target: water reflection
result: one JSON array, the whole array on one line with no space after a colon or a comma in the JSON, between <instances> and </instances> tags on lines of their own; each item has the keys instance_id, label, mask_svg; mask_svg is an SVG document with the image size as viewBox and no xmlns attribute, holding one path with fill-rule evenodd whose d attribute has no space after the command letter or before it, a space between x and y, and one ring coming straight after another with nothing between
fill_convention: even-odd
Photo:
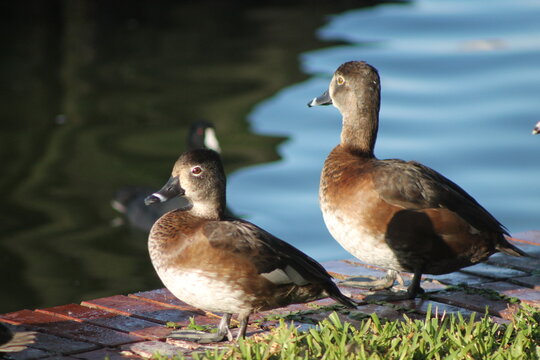
<instances>
[{"instance_id":1,"label":"water reflection","mask_svg":"<svg viewBox=\"0 0 540 360\"><path fill-rule=\"evenodd\" d=\"M83 299L154 288L160 285L148 259L145 234L125 226L115 227L110 224L117 215L109 205L113 192L122 186L132 184L159 187L168 176L171 164L182 149L188 124L195 119L206 118L214 122L220 137L226 171L231 172L237 168L280 159L275 149L284 140L282 136L252 134L246 116L254 105L286 86L306 78L298 69L298 53L322 46L313 33L323 22L324 15L341 11L349 6L343 3L314 6L309 2L292 5L263 4L259 7L228 2L189 2L161 1L145 5L126 1L104 2L70 0L10 2L3 5L1 38L5 55L2 59L2 117L0 138L3 169L0 185L3 191L1 211L0 269L4 275L0 295L0 312L78 302Z\"/></svg>"}]
</instances>

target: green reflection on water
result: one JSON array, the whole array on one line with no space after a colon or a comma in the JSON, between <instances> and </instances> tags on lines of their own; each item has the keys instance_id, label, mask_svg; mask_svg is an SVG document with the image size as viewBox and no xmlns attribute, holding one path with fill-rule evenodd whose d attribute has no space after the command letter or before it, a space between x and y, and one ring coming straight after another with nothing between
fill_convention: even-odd
<instances>
[{"instance_id":1,"label":"green reflection on water","mask_svg":"<svg viewBox=\"0 0 540 360\"><path fill-rule=\"evenodd\" d=\"M162 287L152 268L147 255L145 234L124 226L113 226L118 215L110 206L111 196L118 187L130 184L159 187L166 180L173 162L183 149L188 124L202 117L215 123L228 173L242 166L279 160L275 147L284 139L250 133L246 116L252 107L285 86L304 79L298 68L298 53L322 46L314 37L315 29L321 25L325 14L342 10L346 4L314 6L312 2L296 5L241 6L228 2L150 2L145 5L131 2L104 2L69 0L8 2L3 5L1 40L4 48L1 70L2 108L1 112L0 155L3 171L0 181L2 196L0 211L0 270L3 275L0 296L0 313L22 309L57 305L86 299Z\"/></svg>"}]
</instances>

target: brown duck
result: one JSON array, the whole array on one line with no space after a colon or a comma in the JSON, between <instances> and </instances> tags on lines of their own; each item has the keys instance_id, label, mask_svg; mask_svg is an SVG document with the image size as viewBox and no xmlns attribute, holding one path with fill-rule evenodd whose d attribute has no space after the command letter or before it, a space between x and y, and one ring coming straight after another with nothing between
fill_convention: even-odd
<instances>
[{"instance_id":1,"label":"brown duck","mask_svg":"<svg viewBox=\"0 0 540 360\"><path fill-rule=\"evenodd\" d=\"M212 334L189 331L175 331L171 337L203 343L232 339L229 324L232 314L238 314L240 325L237 339L245 335L249 317L252 313L285 306L295 303L304 303L328 296L348 307L355 307L354 303L340 292L330 276L320 264L299 250L249 222L225 215L226 198L226 181L220 157L214 150L200 149L183 153L175 164L170 179L163 188L146 199L147 204L166 201L174 196L181 196L188 200L188 206L163 215L152 227L148 243L151 260L158 275L168 289L181 300L195 307L208 311L224 313L217 333Z\"/></svg>"},{"instance_id":2,"label":"brown duck","mask_svg":"<svg viewBox=\"0 0 540 360\"><path fill-rule=\"evenodd\" d=\"M378 160L373 154L378 128L380 100L380 81L377 69L364 62L352 61L343 64L335 71L327 92L311 101L308 106L333 104L342 114L341 143L333 149L326 159L321 176L319 195L320 205L326 225L333 237L350 253L364 262L388 269L386 278L373 282L362 282L352 279L343 284L376 289L392 288L399 271L415 273L406 294L397 297L413 298L422 291L420 281L422 274L442 274L449 273L485 260L497 251L520 257L526 254L506 240L507 231L496 219L473 198L459 186L434 170L414 161L407 162L397 159Z\"/></svg>"}]
</instances>

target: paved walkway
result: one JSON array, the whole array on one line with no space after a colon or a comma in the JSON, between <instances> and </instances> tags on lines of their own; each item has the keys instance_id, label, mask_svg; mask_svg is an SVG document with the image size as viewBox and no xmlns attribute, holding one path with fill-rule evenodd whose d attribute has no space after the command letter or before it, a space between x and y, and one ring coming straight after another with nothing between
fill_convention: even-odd
<instances>
[{"instance_id":1,"label":"paved walkway","mask_svg":"<svg viewBox=\"0 0 540 360\"><path fill-rule=\"evenodd\" d=\"M10 355L13 359L103 359L107 356L111 359L140 359L158 352L171 355L180 352L187 354L196 349L203 350L197 344L185 342L166 342L165 337L171 330L164 325L171 320L186 326L192 316L197 324L217 326L220 317L193 308L179 301L165 289L156 290L84 301L80 304L71 304L36 310L24 310L0 315L0 320L14 331L33 330L38 332L37 341L26 350ZM429 299L419 299L386 303L369 304L363 300L368 292L342 287L343 292L361 301L358 310L348 315L341 314L342 319L356 324L363 317L375 312L381 317L391 320L401 318L405 312L409 318L423 319L429 305L435 311L448 313L457 312L468 315L474 312L484 313L487 305L493 319L498 322L508 322L518 306L509 299L516 298L525 303L540 307L540 230L517 234L511 241L530 254L532 258L518 258L500 254L493 255L489 261L451 274L439 276L426 276L421 286L429 293ZM248 335L263 333L276 324L277 320L271 314L285 315L301 326L310 326L314 322L325 318L331 310L327 307L334 301L326 299L309 304L295 305L284 308L252 315ZM384 275L382 270L362 264L354 260L344 260L325 263L326 268L338 279L348 275ZM405 281L410 280L410 274L404 274Z\"/></svg>"}]
</instances>

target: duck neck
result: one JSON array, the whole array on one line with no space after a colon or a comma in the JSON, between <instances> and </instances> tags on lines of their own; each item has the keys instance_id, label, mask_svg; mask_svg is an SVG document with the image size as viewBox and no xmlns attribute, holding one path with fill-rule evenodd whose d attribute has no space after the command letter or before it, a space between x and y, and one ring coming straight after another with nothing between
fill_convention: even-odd
<instances>
[{"instance_id":1,"label":"duck neck","mask_svg":"<svg viewBox=\"0 0 540 360\"><path fill-rule=\"evenodd\" d=\"M224 214L225 206L225 198L217 200L201 200L194 202L192 206L188 211L194 216L210 220L218 220L222 218Z\"/></svg>"},{"instance_id":2,"label":"duck neck","mask_svg":"<svg viewBox=\"0 0 540 360\"><path fill-rule=\"evenodd\" d=\"M374 150L378 129L378 118L379 106L378 101L370 106L366 106L365 104L360 104L352 111L343 114L343 122L341 136L341 145L349 150L363 155L369 157L374 157Z\"/></svg>"}]
</instances>

